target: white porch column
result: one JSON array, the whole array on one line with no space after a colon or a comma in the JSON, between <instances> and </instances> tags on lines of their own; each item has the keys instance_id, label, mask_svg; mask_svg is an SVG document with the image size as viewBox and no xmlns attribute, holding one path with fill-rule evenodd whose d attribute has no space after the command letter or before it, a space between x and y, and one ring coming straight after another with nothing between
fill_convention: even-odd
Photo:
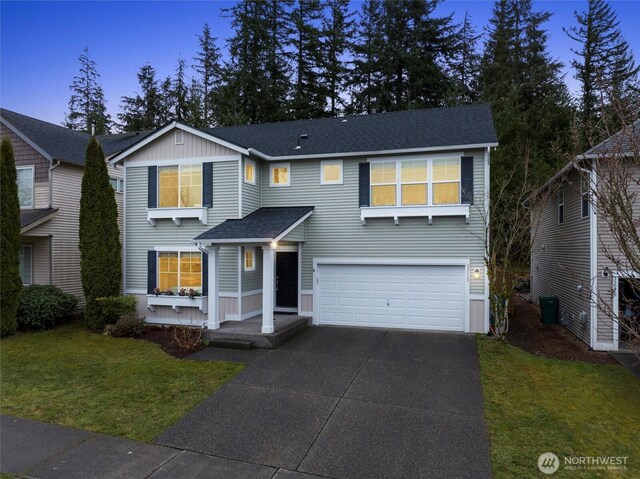
<instances>
[{"instance_id":1,"label":"white porch column","mask_svg":"<svg viewBox=\"0 0 640 479\"><path fill-rule=\"evenodd\" d=\"M208 260L208 288L207 329L217 329L220 327L219 312L219 247L215 246L207 246Z\"/></svg>"},{"instance_id":2,"label":"white porch column","mask_svg":"<svg viewBox=\"0 0 640 479\"><path fill-rule=\"evenodd\" d=\"M261 247L263 248L263 281L262 304L262 333L274 333L273 315L274 305L275 281L275 247L271 245Z\"/></svg>"}]
</instances>

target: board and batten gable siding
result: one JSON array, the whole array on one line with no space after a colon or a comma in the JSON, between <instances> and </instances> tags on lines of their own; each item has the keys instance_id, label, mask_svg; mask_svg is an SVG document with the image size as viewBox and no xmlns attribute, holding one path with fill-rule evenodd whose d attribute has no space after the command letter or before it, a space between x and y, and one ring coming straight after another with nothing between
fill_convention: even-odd
<instances>
[{"instance_id":1,"label":"board and batten gable siding","mask_svg":"<svg viewBox=\"0 0 640 479\"><path fill-rule=\"evenodd\" d=\"M178 159L183 158L200 158L238 155L238 153L226 147L196 135L183 131L184 144L175 144L175 133L176 129L173 129L128 156L126 161L137 160L146 160L150 161Z\"/></svg>"},{"instance_id":2,"label":"board and batten gable siding","mask_svg":"<svg viewBox=\"0 0 640 479\"><path fill-rule=\"evenodd\" d=\"M613 264L605 253L605 248L610 250L614 255L618 255L620 250L613 236L605 218L598 214L597 225L598 238L597 257L598 295L601 301L605 301L609 302L609 307L613 306L613 294L614 289L613 278L613 274L606 278L601 274L606 266L612 273L619 268ZM596 341L600 343L608 343L613 342L613 321L605 312L598 308L597 334ZM640 217L640 202L637 201L640 196L640 186L631 182L629 192L636 195L636 200L633 206L633 217L636 218ZM640 178L640 167L632 164L630 172L633 178ZM600 174L607 165L604 160L598 168Z\"/></svg>"},{"instance_id":3,"label":"board and batten gable siding","mask_svg":"<svg viewBox=\"0 0 640 479\"><path fill-rule=\"evenodd\" d=\"M256 165L254 169L255 180L255 184L247 183L243 181L242 186L242 215L243 217L260 208L261 207L262 185L261 179L262 171L261 164L263 160L257 159L253 159ZM244 178L244 162L246 158L243 156L242 173Z\"/></svg>"},{"instance_id":4,"label":"board and batten gable siding","mask_svg":"<svg viewBox=\"0 0 640 479\"><path fill-rule=\"evenodd\" d=\"M591 282L590 261L590 217L581 218L580 174L574 169L564 181L564 224L558 224L558 190L553 190L533 206L531 213L532 227L531 278L531 299L537 303L540 296L555 296L559 298L559 315L571 331L588 344L590 340L590 286ZM580 313L586 313L586 320L580 321ZM582 284L582 292L578 291L578 284Z\"/></svg>"},{"instance_id":5,"label":"board and batten gable siding","mask_svg":"<svg viewBox=\"0 0 640 479\"><path fill-rule=\"evenodd\" d=\"M482 216L484 193L484 150L463 151L461 156L474 156L474 204L470 208L470 217L468 225L463 217L434 217L432 226L428 224L427 218L400 218L400 224L395 226L393 218L368 219L366 226L360 223L358 164L367 160L367 158L345 158L343 162L343 184L322 185L320 181L320 159L303 159L291 162L291 185L287 187L269 187L269 163L262 163L262 207L292 206L315 206L313 213L306 222L302 256L302 290L311 291L313 287L313 258L329 257L424 258L459 258L470 259L471 270L477 267L484 271L483 250L484 223ZM471 279L471 294L484 295L484 279Z\"/></svg>"}]
</instances>

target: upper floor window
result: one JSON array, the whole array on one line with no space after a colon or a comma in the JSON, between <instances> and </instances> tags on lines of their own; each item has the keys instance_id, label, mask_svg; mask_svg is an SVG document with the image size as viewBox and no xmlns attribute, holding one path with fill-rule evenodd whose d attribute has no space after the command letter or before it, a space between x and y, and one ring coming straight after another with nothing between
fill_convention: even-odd
<instances>
[{"instance_id":1,"label":"upper floor window","mask_svg":"<svg viewBox=\"0 0 640 479\"><path fill-rule=\"evenodd\" d=\"M255 163L254 161L249 159L245 159L244 166L244 180L246 183L255 184Z\"/></svg>"},{"instance_id":2,"label":"upper floor window","mask_svg":"<svg viewBox=\"0 0 640 479\"><path fill-rule=\"evenodd\" d=\"M33 280L32 255L32 245L21 245L19 249L19 272L23 285L26 286L31 285Z\"/></svg>"},{"instance_id":3,"label":"upper floor window","mask_svg":"<svg viewBox=\"0 0 640 479\"><path fill-rule=\"evenodd\" d=\"M111 185L115 192L122 193L124 190L124 184L123 180L114 178L110 178L109 180Z\"/></svg>"},{"instance_id":4,"label":"upper floor window","mask_svg":"<svg viewBox=\"0 0 640 479\"><path fill-rule=\"evenodd\" d=\"M276 163L270 165L270 186L290 186L290 163Z\"/></svg>"},{"instance_id":5,"label":"upper floor window","mask_svg":"<svg viewBox=\"0 0 640 479\"><path fill-rule=\"evenodd\" d=\"M182 289L188 290L193 289L200 292L202 291L202 254L199 252L158 252L158 286L162 292L170 290L176 295Z\"/></svg>"},{"instance_id":6,"label":"upper floor window","mask_svg":"<svg viewBox=\"0 0 640 479\"><path fill-rule=\"evenodd\" d=\"M202 207L202 164L192 164L188 165L158 167L158 207L163 208L190 207Z\"/></svg>"},{"instance_id":7,"label":"upper floor window","mask_svg":"<svg viewBox=\"0 0 640 479\"><path fill-rule=\"evenodd\" d=\"M557 197L558 213L558 224L563 224L564 220L564 186L562 186L558 191Z\"/></svg>"},{"instance_id":8,"label":"upper floor window","mask_svg":"<svg viewBox=\"0 0 640 479\"><path fill-rule=\"evenodd\" d=\"M21 208L32 208L34 205L34 167L20 167L16 169L17 173L17 181L19 202Z\"/></svg>"},{"instance_id":9,"label":"upper floor window","mask_svg":"<svg viewBox=\"0 0 640 479\"><path fill-rule=\"evenodd\" d=\"M581 179L581 218L585 218L589 216L589 201L590 197L589 184L589 178L584 176Z\"/></svg>"},{"instance_id":10,"label":"upper floor window","mask_svg":"<svg viewBox=\"0 0 640 479\"><path fill-rule=\"evenodd\" d=\"M321 184L343 184L343 160L326 160L321 162Z\"/></svg>"},{"instance_id":11,"label":"upper floor window","mask_svg":"<svg viewBox=\"0 0 640 479\"><path fill-rule=\"evenodd\" d=\"M371 206L415 206L460 204L461 172L460 158L444 158L442 159L414 159L381 161L371 163Z\"/></svg>"}]
</instances>

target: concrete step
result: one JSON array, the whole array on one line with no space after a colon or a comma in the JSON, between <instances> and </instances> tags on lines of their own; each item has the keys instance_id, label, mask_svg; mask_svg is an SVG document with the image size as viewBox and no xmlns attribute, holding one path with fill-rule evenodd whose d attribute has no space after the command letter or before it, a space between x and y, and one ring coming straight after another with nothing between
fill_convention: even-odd
<instances>
[{"instance_id":1,"label":"concrete step","mask_svg":"<svg viewBox=\"0 0 640 479\"><path fill-rule=\"evenodd\" d=\"M215 347L233 349L249 350L254 348L254 342L249 340L238 339L228 338L217 338L209 340L209 347Z\"/></svg>"}]
</instances>

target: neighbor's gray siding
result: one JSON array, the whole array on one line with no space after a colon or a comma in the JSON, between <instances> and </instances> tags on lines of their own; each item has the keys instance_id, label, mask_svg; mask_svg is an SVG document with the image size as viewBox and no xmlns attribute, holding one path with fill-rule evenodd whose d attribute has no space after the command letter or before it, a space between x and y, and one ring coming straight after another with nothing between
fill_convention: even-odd
<instances>
[{"instance_id":1,"label":"neighbor's gray siding","mask_svg":"<svg viewBox=\"0 0 640 479\"><path fill-rule=\"evenodd\" d=\"M40 183L47 183L49 180L49 172L50 162L30 145L3 124L0 123L0 139L9 138L13 149L16 167L27 166L34 166L34 181L37 186Z\"/></svg>"},{"instance_id":2,"label":"neighbor's gray siding","mask_svg":"<svg viewBox=\"0 0 640 479\"><path fill-rule=\"evenodd\" d=\"M51 237L37 237L21 236L20 243L22 245L30 245L32 248L32 284L51 284L51 278L50 257Z\"/></svg>"},{"instance_id":3,"label":"neighbor's gray siding","mask_svg":"<svg viewBox=\"0 0 640 479\"><path fill-rule=\"evenodd\" d=\"M579 172L573 171L564 182L565 209L563 225L558 225L558 203L557 190L551 191L532 208L531 218L532 228L531 277L531 297L537 304L539 296L555 296L559 298L560 315L566 322L567 327L585 342L589 343L590 291L590 217L581 218L580 177ZM580 312L587 312L585 323L580 321ZM578 293L578 284L582 284L582 292Z\"/></svg>"},{"instance_id":4,"label":"neighbor's gray siding","mask_svg":"<svg viewBox=\"0 0 640 479\"><path fill-rule=\"evenodd\" d=\"M320 185L320 160L300 160L291 162L291 187L269 187L268 164L262 164L262 206L315 206L314 212L306 223L306 241L303 245L302 262L302 290L312 290L312 258L334 257L461 258L471 258L471 269L478 267L483 269L483 220L479 210L483 210L484 184L484 153L481 149L463 153L474 156L474 190L475 204L471 208L471 217L468 225L462 217L442 217L433 219L433 224L429 225L426 218L402 218L399 225L394 225L392 218L370 219L365 227L361 224L358 197L358 164L367 158L344 159L343 185ZM484 280L471 280L471 294L484 294Z\"/></svg>"},{"instance_id":5,"label":"neighbor's gray siding","mask_svg":"<svg viewBox=\"0 0 640 479\"><path fill-rule=\"evenodd\" d=\"M242 215L243 217L247 215L261 207L261 196L262 192L261 173L262 173L261 166L261 160L255 159L256 166L255 169L255 184L245 183L243 180L242 187ZM244 163L245 159L243 157L243 164L242 173L244 177Z\"/></svg>"},{"instance_id":6,"label":"neighbor's gray siding","mask_svg":"<svg viewBox=\"0 0 640 479\"><path fill-rule=\"evenodd\" d=\"M227 219L238 217L238 160L218 162L213 163L213 207L208 210L208 225L201 225L196 219L182 219L182 226L177 226L170 220L157 220L156 226L151 226L147 221L148 167L126 166L126 266L126 290L147 290L147 251L153 250L155 246L179 246L184 247L193 246L192 239ZM220 292L237 292L238 280L238 259L237 246L220 248Z\"/></svg>"},{"instance_id":7,"label":"neighbor's gray siding","mask_svg":"<svg viewBox=\"0 0 640 479\"><path fill-rule=\"evenodd\" d=\"M174 137L175 129L173 129L143 147L130 156L128 160L134 159L139 160L152 160L150 161L184 158L199 158L219 156L228 156L237 155L237 152L211 141L189 133L184 132L184 144L176 145Z\"/></svg>"}]
</instances>

